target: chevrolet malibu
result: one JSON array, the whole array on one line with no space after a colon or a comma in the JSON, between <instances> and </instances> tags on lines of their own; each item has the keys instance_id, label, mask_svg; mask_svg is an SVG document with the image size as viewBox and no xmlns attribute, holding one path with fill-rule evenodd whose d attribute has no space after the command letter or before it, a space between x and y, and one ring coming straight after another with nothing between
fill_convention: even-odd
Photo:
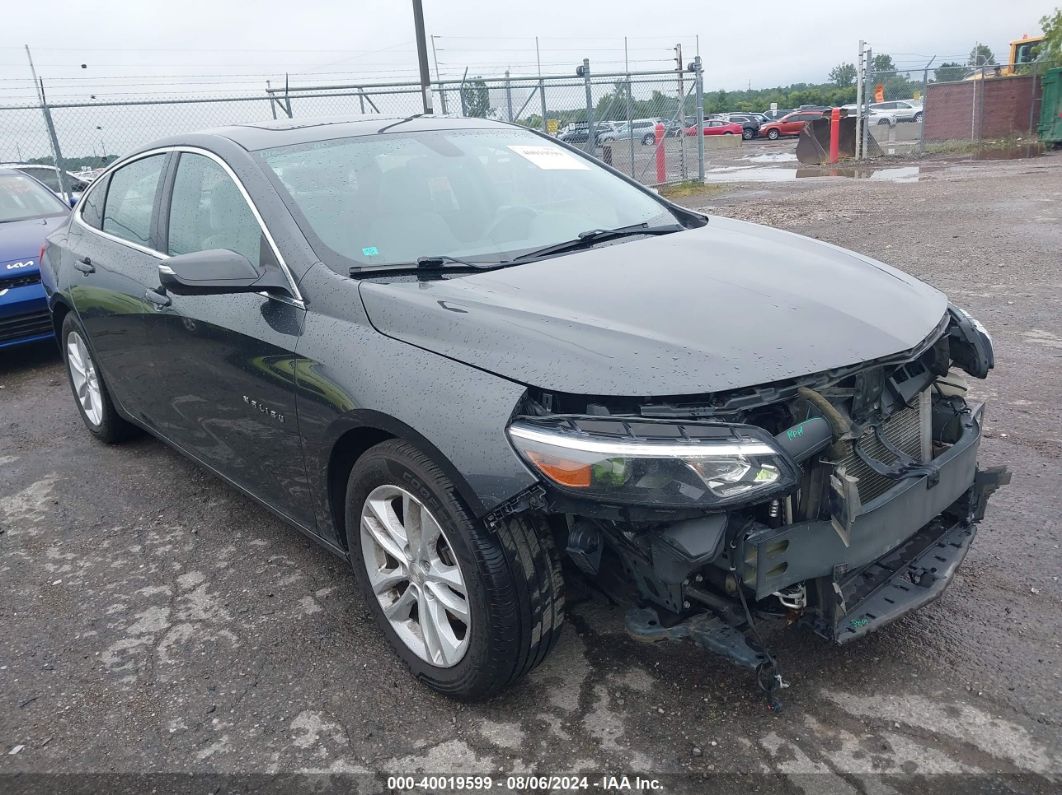
<instances>
[{"instance_id":1,"label":"chevrolet malibu","mask_svg":"<svg viewBox=\"0 0 1062 795\"><path fill-rule=\"evenodd\" d=\"M882 263L805 237L683 210L574 149L526 129L480 119L367 119L238 126L161 141L118 161L89 187L68 224L48 238L45 286L77 408L90 434L109 444L144 429L217 474L350 563L363 598L394 650L424 684L458 698L482 698L498 692L538 665L555 645L564 619L564 577L588 577L627 608L627 632L646 642L685 639L753 671L772 698L783 679L760 631L767 621L801 624L835 644L853 640L938 597L967 553L991 492L1008 479L1004 468L978 468L983 408L967 398L965 376L984 378L993 365L992 344L982 325L936 290Z\"/></svg>"}]
</instances>

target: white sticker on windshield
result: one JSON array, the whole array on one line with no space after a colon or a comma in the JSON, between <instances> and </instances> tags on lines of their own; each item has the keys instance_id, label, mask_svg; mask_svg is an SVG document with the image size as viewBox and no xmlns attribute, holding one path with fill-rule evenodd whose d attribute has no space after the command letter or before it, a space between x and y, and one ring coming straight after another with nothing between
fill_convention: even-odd
<instances>
[{"instance_id":1,"label":"white sticker on windshield","mask_svg":"<svg viewBox=\"0 0 1062 795\"><path fill-rule=\"evenodd\" d=\"M548 146L511 145L507 147L543 170L588 170L589 166L578 158L561 148Z\"/></svg>"}]
</instances>

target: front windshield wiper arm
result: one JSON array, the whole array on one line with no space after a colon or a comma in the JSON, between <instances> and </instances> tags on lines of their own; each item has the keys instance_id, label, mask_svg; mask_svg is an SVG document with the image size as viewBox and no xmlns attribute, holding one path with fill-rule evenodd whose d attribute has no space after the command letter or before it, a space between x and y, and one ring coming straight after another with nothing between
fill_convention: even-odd
<instances>
[{"instance_id":1,"label":"front windshield wiper arm","mask_svg":"<svg viewBox=\"0 0 1062 795\"><path fill-rule=\"evenodd\" d=\"M414 262L394 263L375 265L354 266L349 269L349 276L354 277L384 273L401 272L430 272L445 269L450 270L479 271L490 270L500 267L500 263L477 263L468 261L448 255L419 256Z\"/></svg>"},{"instance_id":2,"label":"front windshield wiper arm","mask_svg":"<svg viewBox=\"0 0 1062 795\"><path fill-rule=\"evenodd\" d=\"M513 262L539 258L584 248L589 248L598 243L630 236L667 234L680 231L687 228L679 224L656 226L650 226L647 221L642 223L611 229L595 229L582 232L574 239L551 245L525 253L513 258Z\"/></svg>"}]
</instances>

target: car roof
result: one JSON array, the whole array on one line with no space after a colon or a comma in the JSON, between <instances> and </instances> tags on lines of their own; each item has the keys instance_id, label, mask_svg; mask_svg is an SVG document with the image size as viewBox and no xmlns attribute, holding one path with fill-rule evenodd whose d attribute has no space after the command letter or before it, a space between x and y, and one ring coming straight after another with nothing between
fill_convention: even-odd
<instances>
[{"instance_id":1,"label":"car roof","mask_svg":"<svg viewBox=\"0 0 1062 795\"><path fill-rule=\"evenodd\" d=\"M373 114L361 116L347 116L339 118L321 118L289 119L242 124L204 130L193 135L200 141L204 135L229 139L248 151L348 137L357 137L378 134L394 128L394 132L417 132L448 129L474 129L509 128L518 126L488 119L445 116L384 116ZM177 136L154 142L142 150L187 143L187 136Z\"/></svg>"}]
</instances>

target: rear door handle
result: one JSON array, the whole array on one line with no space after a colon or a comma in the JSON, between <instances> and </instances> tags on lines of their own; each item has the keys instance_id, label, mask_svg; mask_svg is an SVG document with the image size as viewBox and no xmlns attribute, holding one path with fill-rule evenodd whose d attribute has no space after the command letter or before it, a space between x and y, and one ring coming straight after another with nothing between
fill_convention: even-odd
<instances>
[{"instance_id":1,"label":"rear door handle","mask_svg":"<svg viewBox=\"0 0 1062 795\"><path fill-rule=\"evenodd\" d=\"M86 257L75 261L73 267L77 270L87 275L95 272L95 268L92 264L90 258Z\"/></svg>"},{"instance_id":2,"label":"rear door handle","mask_svg":"<svg viewBox=\"0 0 1062 795\"><path fill-rule=\"evenodd\" d=\"M155 309L160 310L171 305L171 299L167 294L159 292L155 290L149 289L145 291L145 298L153 305Z\"/></svg>"}]
</instances>

